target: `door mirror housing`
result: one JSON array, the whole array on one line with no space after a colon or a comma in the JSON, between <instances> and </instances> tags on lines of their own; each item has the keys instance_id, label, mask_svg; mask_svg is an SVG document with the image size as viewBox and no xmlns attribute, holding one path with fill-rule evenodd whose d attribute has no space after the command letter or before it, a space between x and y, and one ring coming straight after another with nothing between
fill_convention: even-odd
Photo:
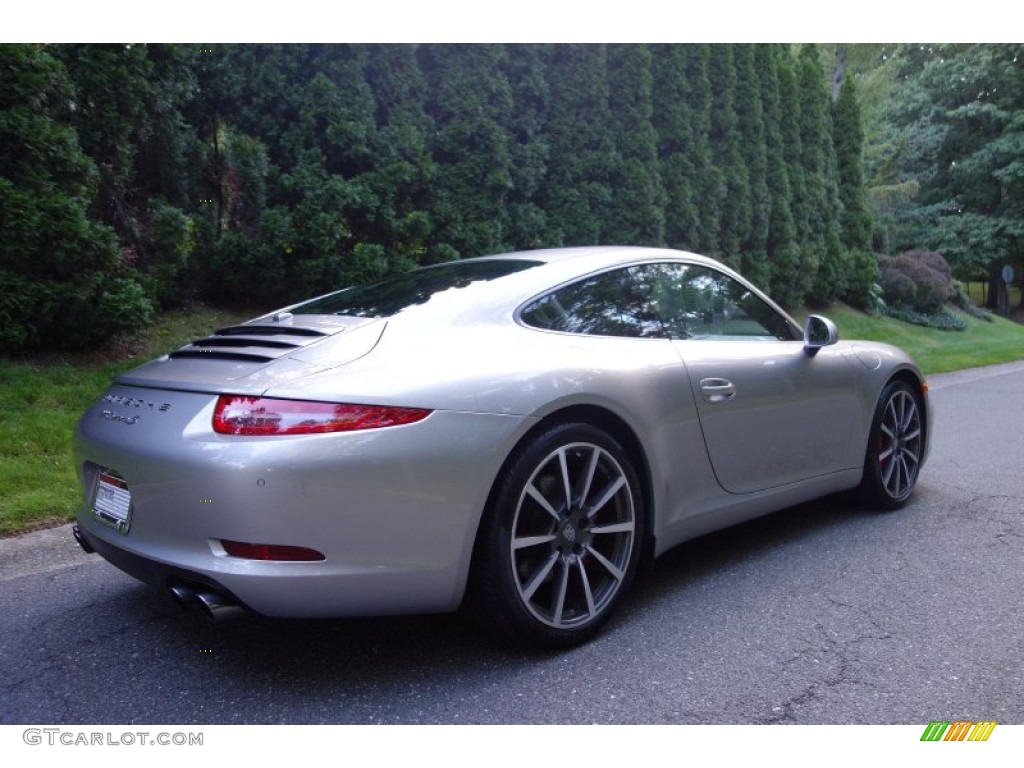
<instances>
[{"instance_id":1,"label":"door mirror housing","mask_svg":"<svg viewBox=\"0 0 1024 768\"><path fill-rule=\"evenodd\" d=\"M839 337L836 325L828 318L818 315L809 315L806 320L804 328L804 348L808 355L814 356L820 348L838 343Z\"/></svg>"}]
</instances>

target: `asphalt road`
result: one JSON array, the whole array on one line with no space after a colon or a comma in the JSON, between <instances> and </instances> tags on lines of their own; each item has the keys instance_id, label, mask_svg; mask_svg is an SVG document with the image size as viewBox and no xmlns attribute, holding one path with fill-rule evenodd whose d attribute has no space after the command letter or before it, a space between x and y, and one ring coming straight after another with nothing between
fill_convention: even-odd
<instances>
[{"instance_id":1,"label":"asphalt road","mask_svg":"<svg viewBox=\"0 0 1024 768\"><path fill-rule=\"evenodd\" d=\"M936 420L932 454L912 504L897 513L872 513L837 498L808 504L684 545L658 561L599 640L569 652L538 654L500 647L458 615L393 619L286 622L254 618L211 626L73 544L67 527L0 541L0 724L460 723L683 723L924 724L940 718L1024 723L1024 390L1024 363L932 377Z\"/></svg>"}]
</instances>

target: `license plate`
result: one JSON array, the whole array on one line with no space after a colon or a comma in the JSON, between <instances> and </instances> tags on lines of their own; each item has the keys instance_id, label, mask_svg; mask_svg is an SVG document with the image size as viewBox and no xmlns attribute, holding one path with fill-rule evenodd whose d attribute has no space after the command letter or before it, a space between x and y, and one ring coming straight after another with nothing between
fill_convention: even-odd
<instances>
[{"instance_id":1,"label":"license plate","mask_svg":"<svg viewBox=\"0 0 1024 768\"><path fill-rule=\"evenodd\" d=\"M96 519L115 528L119 533L127 533L129 528L132 509L131 502L131 494L124 480L108 471L101 471L96 488L93 505L93 514Z\"/></svg>"}]
</instances>

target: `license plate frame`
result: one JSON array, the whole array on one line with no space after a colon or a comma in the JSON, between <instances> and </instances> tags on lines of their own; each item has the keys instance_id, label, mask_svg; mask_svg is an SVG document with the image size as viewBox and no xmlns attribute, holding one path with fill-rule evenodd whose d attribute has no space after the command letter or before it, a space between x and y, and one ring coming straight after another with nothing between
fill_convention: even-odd
<instances>
[{"instance_id":1,"label":"license plate frame","mask_svg":"<svg viewBox=\"0 0 1024 768\"><path fill-rule=\"evenodd\" d=\"M130 528L133 509L131 493L125 480L111 469L101 469L98 474L91 505L93 518L122 534L127 534Z\"/></svg>"}]
</instances>

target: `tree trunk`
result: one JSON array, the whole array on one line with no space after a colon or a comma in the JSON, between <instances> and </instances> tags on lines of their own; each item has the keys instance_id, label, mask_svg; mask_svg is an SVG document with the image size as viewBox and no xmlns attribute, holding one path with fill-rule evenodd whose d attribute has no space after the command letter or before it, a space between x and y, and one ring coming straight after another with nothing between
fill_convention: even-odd
<instances>
[{"instance_id":1,"label":"tree trunk","mask_svg":"<svg viewBox=\"0 0 1024 768\"><path fill-rule=\"evenodd\" d=\"M987 298L985 304L985 309L995 310L999 310L999 298L1002 289L1001 266L998 261L994 259L989 265L988 286Z\"/></svg>"}]
</instances>

